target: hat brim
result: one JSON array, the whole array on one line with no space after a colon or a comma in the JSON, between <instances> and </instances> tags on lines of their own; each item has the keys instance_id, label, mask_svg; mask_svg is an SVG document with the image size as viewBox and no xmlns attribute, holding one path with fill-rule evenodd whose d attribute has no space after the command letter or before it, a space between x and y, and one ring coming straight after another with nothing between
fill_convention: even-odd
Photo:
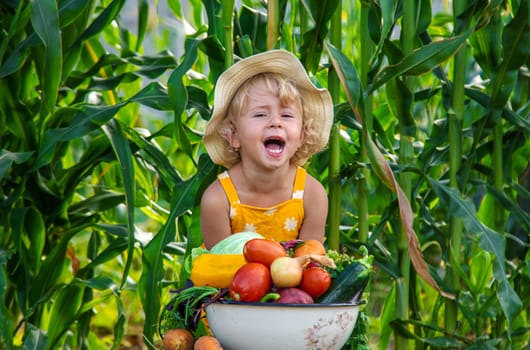
<instances>
[{"instance_id":1,"label":"hat brim","mask_svg":"<svg viewBox=\"0 0 530 350\"><path fill-rule=\"evenodd\" d=\"M308 145L309 149L304 150L305 155L298 157L298 163L303 164L312 155L323 149L327 144L333 118L333 102L327 89L316 87L311 81L305 69L296 56L285 50L272 50L254 55L239 61L222 73L216 84L214 96L214 103L212 115L206 127L204 138L204 144L213 162L224 166L228 168L238 161L231 150L227 140L220 134L220 130L223 126L232 99L242 84L250 78L260 73L274 73L286 76L294 81L301 93L305 120L311 120L311 126L320 131Z\"/></svg>"}]
</instances>

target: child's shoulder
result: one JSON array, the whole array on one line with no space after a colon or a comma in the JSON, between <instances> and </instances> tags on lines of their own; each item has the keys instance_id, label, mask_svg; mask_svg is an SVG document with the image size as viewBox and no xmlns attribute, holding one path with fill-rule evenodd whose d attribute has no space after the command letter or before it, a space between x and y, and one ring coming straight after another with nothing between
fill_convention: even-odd
<instances>
[{"instance_id":1,"label":"child's shoulder","mask_svg":"<svg viewBox=\"0 0 530 350\"><path fill-rule=\"evenodd\" d=\"M220 182L219 179L215 179L210 185L208 185L204 192L202 196L202 200L201 200L203 203L210 200L216 200L220 196L224 196L224 191Z\"/></svg>"},{"instance_id":2,"label":"child's shoulder","mask_svg":"<svg viewBox=\"0 0 530 350\"><path fill-rule=\"evenodd\" d=\"M313 193L321 195L324 194L328 195L325 193L325 189L322 183L314 177L308 173L307 173L306 177L305 192L310 194Z\"/></svg>"}]
</instances>

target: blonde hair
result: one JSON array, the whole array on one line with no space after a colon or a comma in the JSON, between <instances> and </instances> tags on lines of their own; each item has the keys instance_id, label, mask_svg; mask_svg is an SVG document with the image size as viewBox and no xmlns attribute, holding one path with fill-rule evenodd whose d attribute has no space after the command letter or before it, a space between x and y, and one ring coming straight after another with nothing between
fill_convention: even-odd
<instances>
[{"instance_id":1,"label":"blonde hair","mask_svg":"<svg viewBox=\"0 0 530 350\"><path fill-rule=\"evenodd\" d=\"M312 118L306 118L314 111L308 111L304 105L301 92L294 81L284 75L275 73L261 73L253 76L243 83L233 97L230 103L221 128L219 132L227 141L229 136L233 131L233 123L238 115L245 109L251 89L256 85L261 82L265 84L267 90L279 98L282 105L297 104L303 112L303 131L305 135L305 140L291 160L292 163L299 165L303 164L314 152L315 144L315 140L322 131L313 127ZM240 161L239 151L230 148L230 155L234 164Z\"/></svg>"}]
</instances>

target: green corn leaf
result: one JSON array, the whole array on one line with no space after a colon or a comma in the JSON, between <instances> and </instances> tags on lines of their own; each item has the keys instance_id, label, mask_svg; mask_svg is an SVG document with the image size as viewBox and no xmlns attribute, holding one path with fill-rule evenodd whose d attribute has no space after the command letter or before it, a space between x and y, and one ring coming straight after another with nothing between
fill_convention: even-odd
<instances>
[{"instance_id":1,"label":"green corn leaf","mask_svg":"<svg viewBox=\"0 0 530 350\"><path fill-rule=\"evenodd\" d=\"M208 101L208 97L207 93L203 90L193 86L187 86L187 92L189 99L188 104L188 108L195 108L204 120L208 119L210 115L210 107Z\"/></svg>"},{"instance_id":2,"label":"green corn leaf","mask_svg":"<svg viewBox=\"0 0 530 350\"><path fill-rule=\"evenodd\" d=\"M126 319L123 307L123 303L120 297L120 292L113 280L107 277L100 276L86 279L77 279L72 283L79 286L102 291L101 297L83 301L83 305L80 309L79 314L85 314L91 311L95 307L105 301L105 299L109 293L114 297L117 309L116 308L117 320L114 326L114 333L112 349L118 349L122 343L122 339L125 333L125 325Z\"/></svg>"},{"instance_id":3,"label":"green corn leaf","mask_svg":"<svg viewBox=\"0 0 530 350\"><path fill-rule=\"evenodd\" d=\"M4 78L20 70L30 55L31 49L42 43L36 33L31 33L21 44L17 45L11 53L5 60L0 67L0 78Z\"/></svg>"},{"instance_id":4,"label":"green corn leaf","mask_svg":"<svg viewBox=\"0 0 530 350\"><path fill-rule=\"evenodd\" d=\"M0 181L2 181L5 175L12 167L13 163L18 164L22 164L30 159L34 152L11 152L7 150L0 149Z\"/></svg>"},{"instance_id":5,"label":"green corn leaf","mask_svg":"<svg viewBox=\"0 0 530 350\"><path fill-rule=\"evenodd\" d=\"M98 276L88 279L77 279L73 282L81 286L88 287L92 289L101 290L101 291L110 290L117 294L118 291L117 286L111 278L104 276Z\"/></svg>"},{"instance_id":6,"label":"green corn leaf","mask_svg":"<svg viewBox=\"0 0 530 350\"><path fill-rule=\"evenodd\" d=\"M417 13L417 22L416 35L420 35L421 33L426 32L428 28L431 23L432 17L431 19L432 9L431 0L422 0L418 2L417 8L418 6Z\"/></svg>"},{"instance_id":7,"label":"green corn leaf","mask_svg":"<svg viewBox=\"0 0 530 350\"><path fill-rule=\"evenodd\" d=\"M167 93L164 88L160 83L150 83L144 88L130 99L128 102L137 102L141 104L152 108L158 110L163 111L167 111L171 110L171 103Z\"/></svg>"},{"instance_id":8,"label":"green corn leaf","mask_svg":"<svg viewBox=\"0 0 530 350\"><path fill-rule=\"evenodd\" d=\"M82 300L84 288L74 283L66 286L59 290L52 307L50 315L50 319L54 321L49 323L48 333L49 341L46 349L53 349L58 347L60 339L65 333L70 328L77 318L82 305Z\"/></svg>"},{"instance_id":9,"label":"green corn leaf","mask_svg":"<svg viewBox=\"0 0 530 350\"><path fill-rule=\"evenodd\" d=\"M125 328L126 318L123 309L122 300L117 297L116 299L118 303L118 314L117 312L118 319L114 327L114 333L113 331L114 336L112 348L110 349L115 350L116 350L120 349L122 344L121 344L123 337L125 334Z\"/></svg>"},{"instance_id":10,"label":"green corn leaf","mask_svg":"<svg viewBox=\"0 0 530 350\"><path fill-rule=\"evenodd\" d=\"M44 136L43 142L41 143L34 169L40 168L50 162L57 147L57 143L80 138L97 129L102 125L109 121L120 109L129 103L136 102L152 107L159 110L169 110L169 105L167 95L165 94L161 85L157 83L151 83L135 95L128 100L112 106L95 106L85 105L75 109L71 109L69 113L75 113L69 126L55 129L48 129Z\"/></svg>"},{"instance_id":11,"label":"green corn leaf","mask_svg":"<svg viewBox=\"0 0 530 350\"><path fill-rule=\"evenodd\" d=\"M132 162L132 155L128 140L126 138L121 125L116 119L111 119L108 124L103 127L105 133L111 142L113 148L119 162L122 173L125 191L127 214L128 242L127 260L125 266L122 276L122 282L121 287L123 287L126 283L133 259L134 251L134 246L136 242L135 235L135 219L134 215L135 209L134 205L135 201L135 192L134 169Z\"/></svg>"},{"instance_id":12,"label":"green corn leaf","mask_svg":"<svg viewBox=\"0 0 530 350\"><path fill-rule=\"evenodd\" d=\"M503 51L501 66L496 68L492 78L493 82L492 102L494 107L500 108L504 107L517 83L517 79L519 67L525 64L530 53L530 31L528 10L528 6L521 4L514 18L505 26L502 39Z\"/></svg>"},{"instance_id":13,"label":"green corn leaf","mask_svg":"<svg viewBox=\"0 0 530 350\"><path fill-rule=\"evenodd\" d=\"M125 73L119 75L113 76L109 78L102 78L94 77L90 84L89 89L94 90L110 90L114 89L120 85L120 84L124 84L133 82L140 78L137 74L131 73Z\"/></svg>"},{"instance_id":14,"label":"green corn leaf","mask_svg":"<svg viewBox=\"0 0 530 350\"><path fill-rule=\"evenodd\" d=\"M122 226L123 231L125 237L115 238L117 239L110 239L108 244L103 251L102 251L94 258L87 264L81 268L78 272L78 276L83 276L88 273L93 269L108 262L114 260L118 256L127 250L128 246L127 233L127 228Z\"/></svg>"},{"instance_id":15,"label":"green corn leaf","mask_svg":"<svg viewBox=\"0 0 530 350\"><path fill-rule=\"evenodd\" d=\"M502 110L502 116L505 120L509 122L518 128L523 129L530 133L530 121L515 111L511 109L504 107ZM482 106L486 108L490 107L491 101L491 95L486 94L476 89L470 88L465 88L465 95L471 98Z\"/></svg>"},{"instance_id":16,"label":"green corn leaf","mask_svg":"<svg viewBox=\"0 0 530 350\"><path fill-rule=\"evenodd\" d=\"M48 337L46 333L34 325L30 323L26 325L27 329L22 348L25 349L44 350L49 348L47 346L48 342Z\"/></svg>"},{"instance_id":17,"label":"green corn leaf","mask_svg":"<svg viewBox=\"0 0 530 350\"><path fill-rule=\"evenodd\" d=\"M213 163L209 163L199 160L200 165L198 174L192 178L175 186L173 192L179 195L173 197L174 201L171 206L172 209L164 226L144 248L142 258L143 268L138 287L140 296L145 313L144 336L151 341L158 322L158 312L160 309L160 290L159 283L163 278L164 273L163 256L161 253L167 245L175 239L176 231L176 227L175 220L193 207L201 194L199 190L203 184L206 178L211 178L211 174L215 169Z\"/></svg>"},{"instance_id":18,"label":"green corn leaf","mask_svg":"<svg viewBox=\"0 0 530 350\"><path fill-rule=\"evenodd\" d=\"M266 51L266 38L265 34L267 29L267 16L261 11L245 6L240 10L239 18L237 18L238 22L234 29L236 33L234 34L240 37L238 42L239 54L240 57L249 57L254 51L254 46L258 52Z\"/></svg>"},{"instance_id":19,"label":"green corn leaf","mask_svg":"<svg viewBox=\"0 0 530 350\"><path fill-rule=\"evenodd\" d=\"M13 321L11 317L8 309L4 303L0 303L0 347L8 347L8 344L12 344L13 340ZM6 265L8 260L11 256L12 252L4 249L0 249L0 300L6 300L5 297L8 286L8 280L6 272Z\"/></svg>"},{"instance_id":20,"label":"green corn leaf","mask_svg":"<svg viewBox=\"0 0 530 350\"><path fill-rule=\"evenodd\" d=\"M366 93L370 94L391 79L395 78L402 75L420 75L430 71L456 53L462 44L464 44L471 32L469 29L468 31L460 35L447 39L434 42L421 47L402 59L401 61L396 64L388 66L378 73L374 80L368 88Z\"/></svg>"},{"instance_id":21,"label":"green corn leaf","mask_svg":"<svg viewBox=\"0 0 530 350\"><path fill-rule=\"evenodd\" d=\"M516 218L525 231L530 232L530 214L526 211L515 201L511 199L503 192L492 186L487 186L488 193L492 195L498 203L499 203L510 213Z\"/></svg>"},{"instance_id":22,"label":"green corn leaf","mask_svg":"<svg viewBox=\"0 0 530 350\"><path fill-rule=\"evenodd\" d=\"M208 36L219 38L223 38L223 27L222 18L221 11L222 13L223 4L228 3L228 2L221 3L215 0L202 0L201 3L203 4L205 12L207 17L208 27Z\"/></svg>"},{"instance_id":23,"label":"green corn leaf","mask_svg":"<svg viewBox=\"0 0 530 350\"><path fill-rule=\"evenodd\" d=\"M59 17L61 24L61 29L73 23L89 8L90 2L83 0L71 0L67 1L59 1Z\"/></svg>"},{"instance_id":24,"label":"green corn leaf","mask_svg":"<svg viewBox=\"0 0 530 350\"><path fill-rule=\"evenodd\" d=\"M28 301L30 305L36 305L39 300L43 299L45 300L50 297L49 293L53 292L55 287L62 283L61 278L69 263L66 252L70 239L90 225L86 225L72 227L67 231L64 232L62 238L58 243L48 254L45 260L41 264L40 272L33 278L32 284L40 286L39 288L30 288Z\"/></svg>"},{"instance_id":25,"label":"green corn leaf","mask_svg":"<svg viewBox=\"0 0 530 350\"><path fill-rule=\"evenodd\" d=\"M476 295L482 291L485 287L491 276L491 259L489 253L484 250L481 250L475 253L474 253L471 259L469 284L470 291Z\"/></svg>"},{"instance_id":26,"label":"green corn leaf","mask_svg":"<svg viewBox=\"0 0 530 350\"><path fill-rule=\"evenodd\" d=\"M156 165L156 171L161 174L161 178L169 188L182 181L182 180L178 173L176 172L174 167L171 163L168 158L160 148L155 146L155 145L147 140L133 129L128 127L126 130L130 138L147 156L153 165Z\"/></svg>"},{"instance_id":27,"label":"green corn leaf","mask_svg":"<svg viewBox=\"0 0 530 350\"><path fill-rule=\"evenodd\" d=\"M386 92L389 97L389 101L388 103L393 116L397 117L402 125L402 130L406 130L402 134L402 136L409 136L413 137L415 130L415 121L411 113L413 101L411 92L405 83L400 79L392 79L385 84Z\"/></svg>"},{"instance_id":28,"label":"green corn leaf","mask_svg":"<svg viewBox=\"0 0 530 350\"><path fill-rule=\"evenodd\" d=\"M174 113L174 136L177 143L186 154L193 160L193 152L188 138L187 137L182 124L182 115L188 103L188 94L183 82L183 79L185 75L191 68L197 58L198 40L187 40L187 52L182 63L177 67L171 75L168 81L168 94Z\"/></svg>"},{"instance_id":29,"label":"green corn leaf","mask_svg":"<svg viewBox=\"0 0 530 350\"><path fill-rule=\"evenodd\" d=\"M40 212L36 209L30 206L25 213L24 226L25 231L29 240L29 246L26 258L28 258L34 273L38 273L40 269L42 256L46 240L46 230L44 220Z\"/></svg>"},{"instance_id":30,"label":"green corn leaf","mask_svg":"<svg viewBox=\"0 0 530 350\"><path fill-rule=\"evenodd\" d=\"M135 50L140 51L146 31L148 22L149 9L149 5L147 0L138 0L138 26L137 41Z\"/></svg>"},{"instance_id":31,"label":"green corn leaf","mask_svg":"<svg viewBox=\"0 0 530 350\"><path fill-rule=\"evenodd\" d=\"M217 37L207 37L201 41L199 46L201 50L207 53L208 57L208 62L210 66L210 75L212 82L215 82L219 76L225 70L224 61L224 54L225 50L221 43Z\"/></svg>"},{"instance_id":32,"label":"green corn leaf","mask_svg":"<svg viewBox=\"0 0 530 350\"><path fill-rule=\"evenodd\" d=\"M495 111L503 108L508 100L511 93L517 82L518 78L518 71L504 71L503 66L500 70L495 72L492 79L494 92L491 94L492 107Z\"/></svg>"},{"instance_id":33,"label":"green corn leaf","mask_svg":"<svg viewBox=\"0 0 530 350\"><path fill-rule=\"evenodd\" d=\"M144 336L152 343L158 321L158 312L161 306L160 295L160 288L158 284L163 278L164 274L163 256L161 253L166 245L175 238L176 230L175 222L178 217L177 206L175 206L168 217L165 225L143 249L142 256L143 271L138 284L140 298L145 311ZM180 198L192 195L187 191L180 194Z\"/></svg>"},{"instance_id":34,"label":"green corn leaf","mask_svg":"<svg viewBox=\"0 0 530 350\"><path fill-rule=\"evenodd\" d=\"M112 21L116 18L124 4L126 0L113 0L100 14L90 25L80 37L79 40L81 42L86 40L102 31L111 24Z\"/></svg>"},{"instance_id":35,"label":"green corn leaf","mask_svg":"<svg viewBox=\"0 0 530 350\"><path fill-rule=\"evenodd\" d=\"M371 32L374 39L378 39L377 48L373 51L376 53L381 52L383 46L390 36L398 15L398 8L399 2L391 0L381 0L380 6L372 5L371 10Z\"/></svg>"},{"instance_id":36,"label":"green corn leaf","mask_svg":"<svg viewBox=\"0 0 530 350\"><path fill-rule=\"evenodd\" d=\"M473 55L477 62L483 70L487 77L491 77L500 64L502 57L502 31L503 27L497 11L490 12L486 12L481 16L483 21L487 21L488 25L477 30L471 35L469 41L474 51Z\"/></svg>"},{"instance_id":37,"label":"green corn leaf","mask_svg":"<svg viewBox=\"0 0 530 350\"><path fill-rule=\"evenodd\" d=\"M304 33L302 43L300 50L301 54L301 60L308 71L315 73L317 70L323 48L323 43L328 34L329 28L328 24L339 4L339 0L327 0L323 1L319 0L303 0L302 3L310 14L314 22L314 27L310 30Z\"/></svg>"},{"instance_id":38,"label":"green corn leaf","mask_svg":"<svg viewBox=\"0 0 530 350\"><path fill-rule=\"evenodd\" d=\"M168 1L168 6L169 8L176 17L180 19L181 18L183 18L182 11L181 1Z\"/></svg>"},{"instance_id":39,"label":"green corn leaf","mask_svg":"<svg viewBox=\"0 0 530 350\"><path fill-rule=\"evenodd\" d=\"M380 329L381 329L380 337L378 347L379 350L387 350L392 336L392 328L390 325L393 320L395 320L396 298L396 288L395 283L390 290L385 296L380 318L381 325Z\"/></svg>"},{"instance_id":40,"label":"green corn leaf","mask_svg":"<svg viewBox=\"0 0 530 350\"><path fill-rule=\"evenodd\" d=\"M32 0L31 3L32 24L36 32L44 46L44 61L41 68L42 76L40 80L43 87L43 103L44 111L43 116L54 110L62 74L62 46L57 5L55 0Z\"/></svg>"},{"instance_id":41,"label":"green corn leaf","mask_svg":"<svg viewBox=\"0 0 530 350\"><path fill-rule=\"evenodd\" d=\"M364 108L362 100L363 92L362 84L357 74L357 72L354 66L351 62L343 53L330 43L326 41L325 44L332 64L342 84L345 88L344 89L347 99L351 107L353 108L357 121L362 123L362 117Z\"/></svg>"},{"instance_id":42,"label":"green corn leaf","mask_svg":"<svg viewBox=\"0 0 530 350\"><path fill-rule=\"evenodd\" d=\"M78 186L96 166L101 163L115 158L109 142L107 138L103 136L96 136L98 137L91 138L87 149L83 153L79 161L67 169L57 174L57 186L63 189L64 193L67 194L74 192ZM68 210L74 214L78 214L83 215L83 200L79 204L75 203L70 206ZM87 210L91 210L90 208L86 208Z\"/></svg>"},{"instance_id":43,"label":"green corn leaf","mask_svg":"<svg viewBox=\"0 0 530 350\"><path fill-rule=\"evenodd\" d=\"M9 225L11 226L14 241L22 255L21 260L24 264L24 270L29 275L25 277L37 275L39 272L41 264L41 260L45 242L45 229L43 220L39 211L31 207L17 208L11 211L9 219Z\"/></svg>"},{"instance_id":44,"label":"green corn leaf","mask_svg":"<svg viewBox=\"0 0 530 350\"><path fill-rule=\"evenodd\" d=\"M101 191L86 199L82 201L77 202L69 207L69 212L71 215L78 214L80 215L85 214L88 212L98 212L108 210L117 206L125 201L125 197L124 194L110 191Z\"/></svg>"},{"instance_id":45,"label":"green corn leaf","mask_svg":"<svg viewBox=\"0 0 530 350\"><path fill-rule=\"evenodd\" d=\"M486 226L478 220L475 208L471 201L463 199L455 188L450 188L443 185L431 178L427 179L439 198L448 206L451 215L462 219L467 230L474 233L478 234L480 247L495 256L493 263L493 274L497 282L497 298L508 321L512 323L516 315L522 309L522 303L519 297L511 286L507 276L504 264L505 264L505 240L503 236Z\"/></svg>"},{"instance_id":46,"label":"green corn leaf","mask_svg":"<svg viewBox=\"0 0 530 350\"><path fill-rule=\"evenodd\" d=\"M28 13L28 7L23 5L25 3L19 2L17 6L13 5L11 10L13 14L11 23L9 24L9 28L4 27L3 34L3 39L0 43L0 63L4 61L4 56L8 48L8 44L10 44L15 36L26 27L29 20L29 16L25 15ZM6 20L5 22L7 23L10 21ZM0 65L0 73L1 71L1 63Z\"/></svg>"},{"instance_id":47,"label":"green corn leaf","mask_svg":"<svg viewBox=\"0 0 530 350\"><path fill-rule=\"evenodd\" d=\"M113 54L105 53L102 45L96 41L87 41L82 49L78 57L73 57L68 59L80 61L88 67L86 71L82 72L76 72L76 74L70 74L66 79L65 84L71 88L76 88L82 86L85 88L85 82L92 79L93 77L101 75L101 72L113 68L122 71L126 69L129 61L127 61ZM93 55L100 58L94 63ZM75 61L74 65L80 63ZM73 51L68 54L74 54ZM72 63L64 63L68 65Z\"/></svg>"},{"instance_id":48,"label":"green corn leaf","mask_svg":"<svg viewBox=\"0 0 530 350\"><path fill-rule=\"evenodd\" d=\"M118 111L121 105L106 107L94 107L86 106L77 110L72 110L75 114L69 126L55 129L49 129L46 131L38 153L37 159L34 165L35 170L49 163L51 160L59 142L63 142L82 137L99 128L100 123L110 120L114 114Z\"/></svg>"},{"instance_id":49,"label":"green corn leaf","mask_svg":"<svg viewBox=\"0 0 530 350\"><path fill-rule=\"evenodd\" d=\"M189 180L181 183L176 186L173 193L178 193L172 206L171 212L164 226L144 248L142 254L143 272L139 281L139 286L140 296L145 312L144 334L147 339L151 341L155 332L158 321L158 310L160 310L160 289L158 284L163 278L164 273L163 256L161 253L166 245L175 239L176 231L176 227L175 222L184 212L192 207L201 181L197 175Z\"/></svg>"},{"instance_id":50,"label":"green corn leaf","mask_svg":"<svg viewBox=\"0 0 530 350\"><path fill-rule=\"evenodd\" d=\"M149 56L138 56L126 57L125 62L135 65L141 68L134 72L146 78L154 79L165 73L169 70L175 68L177 64L174 57L169 51L163 51L155 55Z\"/></svg>"},{"instance_id":51,"label":"green corn leaf","mask_svg":"<svg viewBox=\"0 0 530 350\"><path fill-rule=\"evenodd\" d=\"M514 18L505 26L502 37L503 56L503 60L502 64L505 66L507 71L516 70L527 63L527 59L530 54L530 35L529 12L529 6L524 5L530 1L525 0L520 3L519 8Z\"/></svg>"}]
</instances>

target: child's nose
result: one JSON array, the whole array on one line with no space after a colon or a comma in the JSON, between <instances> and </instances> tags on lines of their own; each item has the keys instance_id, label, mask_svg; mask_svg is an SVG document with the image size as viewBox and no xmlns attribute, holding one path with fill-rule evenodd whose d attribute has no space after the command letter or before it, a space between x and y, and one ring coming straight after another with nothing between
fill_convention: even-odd
<instances>
[{"instance_id":1,"label":"child's nose","mask_svg":"<svg viewBox=\"0 0 530 350\"><path fill-rule=\"evenodd\" d=\"M272 127L276 127L281 126L281 120L282 122L281 115L278 113L273 113L271 116L269 126Z\"/></svg>"}]
</instances>

